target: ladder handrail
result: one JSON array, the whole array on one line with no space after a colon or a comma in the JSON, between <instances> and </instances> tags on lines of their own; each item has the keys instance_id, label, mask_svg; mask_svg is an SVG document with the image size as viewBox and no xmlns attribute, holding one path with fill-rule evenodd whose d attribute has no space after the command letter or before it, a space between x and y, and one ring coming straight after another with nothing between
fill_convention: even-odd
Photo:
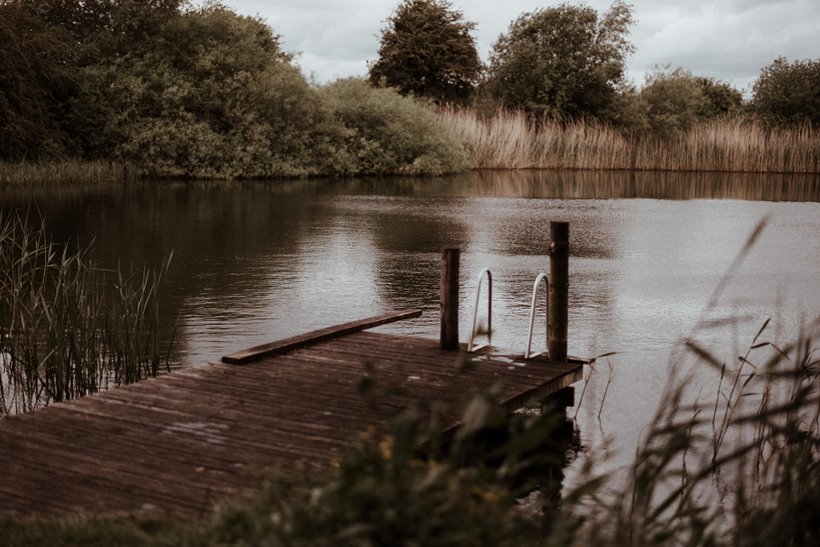
<instances>
[{"instance_id":1,"label":"ladder handrail","mask_svg":"<svg viewBox=\"0 0 820 547\"><path fill-rule=\"evenodd\" d=\"M548 349L548 329L549 307L549 279L546 273L541 272L537 276L534 283L532 296L527 347L524 356L525 359L533 358L542 354L547 353L547 349L541 352L534 354L530 354L535 315L535 309L538 290L543 281L545 289L545 309L546 313L545 326L545 342Z\"/></svg>"},{"instance_id":2,"label":"ladder handrail","mask_svg":"<svg viewBox=\"0 0 820 547\"><path fill-rule=\"evenodd\" d=\"M488 268L484 268L478 275L471 331L471 334L468 342L467 351L472 352L491 345L492 327L492 276L491 272ZM487 344L477 347L473 347L474 338L476 333L476 326L481 287L485 274L488 280L488 289L487 312L488 316L487 331Z\"/></svg>"}]
</instances>

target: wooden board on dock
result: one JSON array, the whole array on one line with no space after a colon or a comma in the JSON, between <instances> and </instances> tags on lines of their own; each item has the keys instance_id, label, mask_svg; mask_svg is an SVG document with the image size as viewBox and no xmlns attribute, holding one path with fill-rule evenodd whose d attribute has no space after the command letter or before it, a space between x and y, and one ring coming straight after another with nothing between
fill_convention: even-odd
<instances>
[{"instance_id":1,"label":"wooden board on dock","mask_svg":"<svg viewBox=\"0 0 820 547\"><path fill-rule=\"evenodd\" d=\"M381 431L392 414L415 402L445 404L454 423L461 403L474 394L496 385L500 399L511 410L541 399L581 379L583 362L558 363L494 353L472 355L470 368L459 367L459 352L439 350L438 341L362 330L380 324L418 314L404 312L348 324L227 356L225 361L242 364L215 363L188 368L159 377L0 421L0 513L153 512L191 518L206 515L212 507L258 488L262 478L277 470L285 477L331 473L345 452L366 434ZM369 375L375 387L363 396L358 388L364 374Z\"/></svg>"}]
</instances>

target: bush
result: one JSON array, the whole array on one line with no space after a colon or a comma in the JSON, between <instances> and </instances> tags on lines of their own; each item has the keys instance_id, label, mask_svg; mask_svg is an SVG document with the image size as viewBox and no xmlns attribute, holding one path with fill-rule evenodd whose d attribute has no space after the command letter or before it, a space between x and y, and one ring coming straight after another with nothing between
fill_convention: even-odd
<instances>
[{"instance_id":1,"label":"bush","mask_svg":"<svg viewBox=\"0 0 820 547\"><path fill-rule=\"evenodd\" d=\"M347 166L349 174L400 174L404 175L427 174L437 175L464 170L468 165L468 157L463 145L448 133L432 111L410 98L403 97L391 89L373 89L364 80L352 78L338 81L321 89L321 93L327 102L335 117L343 125L345 132L343 145L353 163Z\"/></svg>"},{"instance_id":2,"label":"bush","mask_svg":"<svg viewBox=\"0 0 820 547\"><path fill-rule=\"evenodd\" d=\"M185 13L167 23L159 33L154 50L129 55L113 63L107 72L99 76L112 84L95 87L104 90L103 102L111 107L112 115L103 134L113 135L114 155L142 166L149 175L229 178L307 175L320 173L329 153L323 145L327 140L325 132L333 132L330 114L297 68L292 65L290 56L280 50L277 38L260 19L239 16L220 5L209 5L201 9Z\"/></svg>"},{"instance_id":3,"label":"bush","mask_svg":"<svg viewBox=\"0 0 820 547\"><path fill-rule=\"evenodd\" d=\"M820 125L820 59L789 62L784 57L779 57L763 69L753 88L753 100L752 105L754 112L764 120L773 123L808 123L816 126Z\"/></svg>"},{"instance_id":4,"label":"bush","mask_svg":"<svg viewBox=\"0 0 820 547\"><path fill-rule=\"evenodd\" d=\"M690 72L681 68L667 69L657 68L647 79L646 83L639 96L640 101L644 104L648 128L654 136L665 138L676 136L691 129L700 122L719 117L738 113L742 104L742 97L739 91L727 84L710 78L693 76Z\"/></svg>"}]
</instances>

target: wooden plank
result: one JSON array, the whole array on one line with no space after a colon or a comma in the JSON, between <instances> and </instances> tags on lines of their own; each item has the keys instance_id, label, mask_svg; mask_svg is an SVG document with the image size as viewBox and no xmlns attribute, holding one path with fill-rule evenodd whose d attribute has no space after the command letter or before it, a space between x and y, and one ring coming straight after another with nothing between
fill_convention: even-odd
<instances>
[{"instance_id":1,"label":"wooden plank","mask_svg":"<svg viewBox=\"0 0 820 547\"><path fill-rule=\"evenodd\" d=\"M28 415L14 416L0 423L0 449L12 450L11 458L0 455L0 474L9 477L0 487L0 511L18 511L22 513L111 510L129 511L147 504L199 519L210 505L250 491L264 474L278 470L285 480L295 481L302 476L324 476L337 464L344 451L361 441L363 432L382 430L397 411L417 401L444 404L443 426L457 425L461 405L470 394L499 385L498 398L508 410L539 400L580 379L583 363L557 363L542 359L527 360L497 353L474 354L472 366L464 370L456 366L457 354L439 349L438 341L360 330L420 313L406 312L350 323L232 354L244 367L216 364L192 367L78 400L56 404ZM364 396L357 387L364 373L370 374L377 387ZM216 437L180 428L181 423L213 428ZM61 495L42 501L54 480L62 483Z\"/></svg>"},{"instance_id":2,"label":"wooden plank","mask_svg":"<svg viewBox=\"0 0 820 547\"><path fill-rule=\"evenodd\" d=\"M222 363L241 365L269 356L284 353L294 349L318 343L322 341L410 318L417 318L422 314L422 310L412 310L401 312L393 312L382 315L317 330L308 333L258 346L222 357Z\"/></svg>"}]
</instances>

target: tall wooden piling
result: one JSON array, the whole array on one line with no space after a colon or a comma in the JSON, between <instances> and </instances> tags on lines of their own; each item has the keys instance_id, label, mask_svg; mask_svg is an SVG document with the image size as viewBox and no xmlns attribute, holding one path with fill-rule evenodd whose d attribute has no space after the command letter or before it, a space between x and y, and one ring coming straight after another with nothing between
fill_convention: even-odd
<instances>
[{"instance_id":1,"label":"tall wooden piling","mask_svg":"<svg viewBox=\"0 0 820 547\"><path fill-rule=\"evenodd\" d=\"M459 298L459 276L460 250L456 248L443 249L441 257L440 309L440 345L441 349L455 350L459 349L459 335L458 330L459 320L458 316Z\"/></svg>"},{"instance_id":2,"label":"tall wooden piling","mask_svg":"<svg viewBox=\"0 0 820 547\"><path fill-rule=\"evenodd\" d=\"M568 272L569 256L569 222L550 222L550 245L549 249L550 261L549 308L548 343L550 360L562 362L567 361L568 317L568 298L569 276Z\"/></svg>"}]
</instances>

